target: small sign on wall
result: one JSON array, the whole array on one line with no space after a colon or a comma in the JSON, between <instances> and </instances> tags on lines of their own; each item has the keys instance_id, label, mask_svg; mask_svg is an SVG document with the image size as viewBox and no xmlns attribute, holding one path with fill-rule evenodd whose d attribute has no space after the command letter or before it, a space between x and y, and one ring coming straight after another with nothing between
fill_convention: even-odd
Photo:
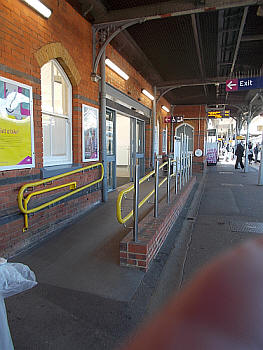
<instances>
[{"instance_id":1,"label":"small sign on wall","mask_svg":"<svg viewBox=\"0 0 263 350\"><path fill-rule=\"evenodd\" d=\"M83 158L83 162L95 161L99 161L99 110L96 108L82 104L82 142Z\"/></svg>"}]
</instances>

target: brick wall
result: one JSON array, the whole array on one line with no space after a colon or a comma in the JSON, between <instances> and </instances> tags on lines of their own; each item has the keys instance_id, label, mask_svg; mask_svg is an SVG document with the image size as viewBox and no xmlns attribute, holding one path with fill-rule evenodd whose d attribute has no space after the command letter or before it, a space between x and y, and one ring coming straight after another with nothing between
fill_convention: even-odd
<instances>
[{"instance_id":1,"label":"brick wall","mask_svg":"<svg viewBox=\"0 0 263 350\"><path fill-rule=\"evenodd\" d=\"M101 190L94 188L91 193L84 192L75 198L39 212L29 218L29 229L23 233L24 217L18 210L17 199L18 192L23 184L40 180L40 170L43 166L43 155L41 101L40 70L42 65L52 58L57 59L70 79L72 86L72 142L73 162L85 166L89 164L82 162L82 118L81 109L82 103L95 107L99 107L99 84L92 82L90 78L92 70L92 25L85 20L65 1L46 0L45 4L52 9L52 15L48 20L44 19L21 1L16 1L15 7L13 0L0 1L1 22L0 35L0 76L31 86L33 90L33 98L35 153L35 168L31 169L0 171L0 193L2 200L0 207L0 255L10 256L41 239L54 230L64 225L79 214L87 210L97 203L101 201ZM143 87L153 93L153 87L125 61L116 50L109 46L106 55L130 75L130 79L126 82L112 71L106 68L107 82L148 107L152 109L152 102L140 92ZM146 127L146 167L149 167L151 155L151 142L152 132L151 127L149 123ZM72 176L70 180L78 180L79 186L98 177L98 171L90 171L89 174L84 174L80 179L78 175ZM67 179L58 181L63 184Z\"/></svg>"}]
</instances>

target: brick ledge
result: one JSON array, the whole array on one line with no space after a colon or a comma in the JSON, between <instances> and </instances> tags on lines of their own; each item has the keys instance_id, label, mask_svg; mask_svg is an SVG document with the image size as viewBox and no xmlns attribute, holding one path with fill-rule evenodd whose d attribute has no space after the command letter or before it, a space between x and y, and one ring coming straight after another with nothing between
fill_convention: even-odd
<instances>
[{"instance_id":1,"label":"brick ledge","mask_svg":"<svg viewBox=\"0 0 263 350\"><path fill-rule=\"evenodd\" d=\"M159 204L159 214L158 218L153 218L153 210L139 223L139 241L135 243L133 240L133 235L131 230L120 243L120 265L123 266L136 268L146 272L148 269L152 261L162 246L176 220L184 206L193 187L196 182L196 178L194 175L190 181L174 199L174 202L168 206L165 199Z\"/></svg>"}]
</instances>

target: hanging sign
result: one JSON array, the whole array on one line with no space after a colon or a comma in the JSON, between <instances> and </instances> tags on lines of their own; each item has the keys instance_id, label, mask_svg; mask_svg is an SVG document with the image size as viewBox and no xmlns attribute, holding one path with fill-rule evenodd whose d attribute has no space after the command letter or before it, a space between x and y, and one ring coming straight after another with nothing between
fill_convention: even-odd
<instances>
[{"instance_id":1,"label":"hanging sign","mask_svg":"<svg viewBox=\"0 0 263 350\"><path fill-rule=\"evenodd\" d=\"M263 88L263 77L252 77L250 78L243 78L227 80L226 83L226 91L229 92L244 90L248 90L255 89Z\"/></svg>"},{"instance_id":2,"label":"hanging sign","mask_svg":"<svg viewBox=\"0 0 263 350\"><path fill-rule=\"evenodd\" d=\"M31 168L35 166L34 151L33 113L32 87L20 83L6 78L0 77L0 170L7 170L27 168Z\"/></svg>"}]
</instances>

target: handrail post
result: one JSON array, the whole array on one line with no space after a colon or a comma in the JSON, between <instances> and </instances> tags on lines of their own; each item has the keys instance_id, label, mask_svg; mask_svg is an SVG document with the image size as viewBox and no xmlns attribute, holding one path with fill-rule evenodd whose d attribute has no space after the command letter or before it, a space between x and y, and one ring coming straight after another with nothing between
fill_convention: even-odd
<instances>
[{"instance_id":1,"label":"handrail post","mask_svg":"<svg viewBox=\"0 0 263 350\"><path fill-rule=\"evenodd\" d=\"M193 175L193 155L191 152L191 165L190 172L192 178Z\"/></svg>"},{"instance_id":2,"label":"handrail post","mask_svg":"<svg viewBox=\"0 0 263 350\"><path fill-rule=\"evenodd\" d=\"M176 166L175 168L175 172L176 170L175 175L175 193L177 196L178 190L178 159L176 156L175 161Z\"/></svg>"},{"instance_id":3,"label":"handrail post","mask_svg":"<svg viewBox=\"0 0 263 350\"><path fill-rule=\"evenodd\" d=\"M170 187L171 171L171 159L169 156L168 161L168 165L167 180L167 203L170 204Z\"/></svg>"},{"instance_id":4,"label":"handrail post","mask_svg":"<svg viewBox=\"0 0 263 350\"><path fill-rule=\"evenodd\" d=\"M190 156L188 152L187 154L187 183L189 181L190 175Z\"/></svg>"},{"instance_id":5,"label":"handrail post","mask_svg":"<svg viewBox=\"0 0 263 350\"><path fill-rule=\"evenodd\" d=\"M137 163L134 168L134 192L133 211L133 238L134 242L137 242L138 240L138 211L139 193L139 166Z\"/></svg>"},{"instance_id":6,"label":"handrail post","mask_svg":"<svg viewBox=\"0 0 263 350\"><path fill-rule=\"evenodd\" d=\"M182 174L182 158L181 160L182 154L180 154L179 157L179 189L181 192L182 184L182 176L181 178Z\"/></svg>"},{"instance_id":7,"label":"handrail post","mask_svg":"<svg viewBox=\"0 0 263 350\"><path fill-rule=\"evenodd\" d=\"M159 161L160 160L156 159L155 164L155 190L154 207L154 217L157 218L158 216L158 198L159 182Z\"/></svg>"}]
</instances>

